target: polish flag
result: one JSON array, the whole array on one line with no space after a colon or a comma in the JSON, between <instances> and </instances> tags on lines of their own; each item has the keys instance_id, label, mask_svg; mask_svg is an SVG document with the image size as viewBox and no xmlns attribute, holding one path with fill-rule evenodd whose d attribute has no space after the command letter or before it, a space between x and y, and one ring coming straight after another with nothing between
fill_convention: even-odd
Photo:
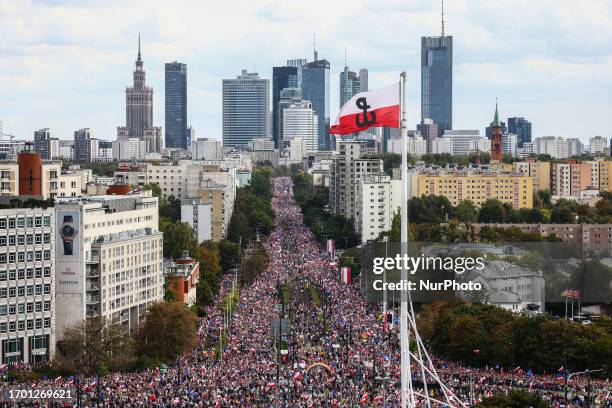
<instances>
[{"instance_id":1,"label":"polish flag","mask_svg":"<svg viewBox=\"0 0 612 408\"><path fill-rule=\"evenodd\" d=\"M348 267L342 267L341 270L341 276L342 282L346 284L350 284L351 280L351 269Z\"/></svg>"},{"instance_id":2,"label":"polish flag","mask_svg":"<svg viewBox=\"0 0 612 408\"><path fill-rule=\"evenodd\" d=\"M400 128L400 91L399 82L393 85L375 90L358 93L342 106L339 113L335 124L330 129L331 134L345 135L365 130L371 127L377 127L386 126L396 128Z\"/></svg>"}]
</instances>

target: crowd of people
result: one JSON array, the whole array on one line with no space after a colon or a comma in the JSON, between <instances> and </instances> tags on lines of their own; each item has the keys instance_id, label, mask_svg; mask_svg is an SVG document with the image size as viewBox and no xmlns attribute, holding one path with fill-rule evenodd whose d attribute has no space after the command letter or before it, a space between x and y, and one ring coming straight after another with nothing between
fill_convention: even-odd
<instances>
[{"instance_id":1,"label":"crowd of people","mask_svg":"<svg viewBox=\"0 0 612 408\"><path fill-rule=\"evenodd\" d=\"M398 407L400 403L399 341L395 331L383 331L379 305L367 303L357 288L342 282L335 266L303 222L301 211L293 198L291 178L285 177L274 178L272 206L275 213L275 229L263 243L269 256L269 268L249 285L240 289L238 306L229 313L219 306L232 288L233 275L226 276L212 306L207 308L205 317L200 320L195 348L166 369L158 368L136 373L114 373L98 378L60 378L23 384L2 384L2 391L9 406L40 406L44 405L92 407L96 406L149 407L305 407ZM443 382L452 390L457 399L447 405L433 401L443 399L439 385L428 375L425 384L416 365L412 367L414 389L423 395L417 399L418 406L431 408L468 406L472 402L517 388L539 393L552 406L561 406L564 400L564 388L555 374L537 376L517 370L505 371L499 368L470 368L435 358L434 363ZM585 397L589 391L598 407L612 407L611 384L605 380L591 380L589 390L585 378L576 378L571 384L569 399L574 407L585 406ZM21 388L72 388L71 401L8 401L6 397L9 390Z\"/></svg>"}]
</instances>

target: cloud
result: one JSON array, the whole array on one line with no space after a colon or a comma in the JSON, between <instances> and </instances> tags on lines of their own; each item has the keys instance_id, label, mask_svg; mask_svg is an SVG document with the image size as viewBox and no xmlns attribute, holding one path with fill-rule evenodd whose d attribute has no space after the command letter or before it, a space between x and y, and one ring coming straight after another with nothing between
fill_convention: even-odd
<instances>
[{"instance_id":1,"label":"cloud","mask_svg":"<svg viewBox=\"0 0 612 408\"><path fill-rule=\"evenodd\" d=\"M23 1L0 0L0 109L4 128L28 139L36 128L50 126L58 136L68 138L79 127L91 127L98 136L113 139L116 126L125 122L124 91L131 81L138 32L142 33L143 56L148 82L155 90L154 122L164 126L164 63L174 60L188 63L189 118L199 137L221 137L221 79L237 75L243 67L270 79L272 68L291 58L312 58L312 36L316 32L318 55L331 61L331 117L335 117L338 106L338 76L344 65L344 48L348 49L348 65L355 70L366 66L370 71L370 87L383 86L396 79L400 71L406 70L409 77L409 114L415 124L420 116L420 36L440 34L440 2L427 0L346 0L301 2L270 0L211 2L180 0L169 3L157 0L118 1L98 0L85 2L73 0ZM483 128L490 120L492 101L499 95L506 115L523 115L533 120L535 134L579 134L585 138L596 133L612 137L612 125L590 113L612 112L612 48L612 2L605 0L494 0L454 0L445 4L447 34L454 37L454 122L456 127Z\"/></svg>"}]
</instances>

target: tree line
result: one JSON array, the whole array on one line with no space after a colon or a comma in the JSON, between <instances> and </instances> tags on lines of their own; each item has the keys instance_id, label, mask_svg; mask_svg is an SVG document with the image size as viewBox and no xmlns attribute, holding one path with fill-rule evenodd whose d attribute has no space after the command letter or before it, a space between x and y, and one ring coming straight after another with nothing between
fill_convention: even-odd
<instances>
[{"instance_id":1,"label":"tree line","mask_svg":"<svg viewBox=\"0 0 612 408\"><path fill-rule=\"evenodd\" d=\"M573 371L598 368L606 364L610 366L612 362L612 319L603 317L589 325L544 316L538 317L517 316L511 312L495 306L483 304L459 302L457 303L435 303L423 305L418 322L419 332L429 343L436 353L452 360L475 366L497 365L509 369L520 367L526 371L531 368L534 372L555 372L562 366Z\"/></svg>"}]
</instances>

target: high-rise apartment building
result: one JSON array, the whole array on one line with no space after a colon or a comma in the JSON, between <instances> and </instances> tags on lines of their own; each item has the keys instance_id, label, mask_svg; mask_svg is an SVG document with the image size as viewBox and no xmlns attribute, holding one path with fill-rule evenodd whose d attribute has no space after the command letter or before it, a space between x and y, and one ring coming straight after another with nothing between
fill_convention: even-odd
<instances>
[{"instance_id":1,"label":"high-rise apartment building","mask_svg":"<svg viewBox=\"0 0 612 408\"><path fill-rule=\"evenodd\" d=\"M524 175L530 176L532 179L533 188L534 192L545 190L551 191L551 163L547 162L532 160L528 160L526 161L513 163L513 170L517 173Z\"/></svg>"},{"instance_id":2,"label":"high-rise apartment building","mask_svg":"<svg viewBox=\"0 0 612 408\"><path fill-rule=\"evenodd\" d=\"M281 148L280 144L281 138L280 134L281 132L280 117L279 104L281 97L281 90L288 88L298 88L298 68L293 66L285 66L283 67L273 67L272 82L272 138L275 144L275 148Z\"/></svg>"},{"instance_id":3,"label":"high-rise apartment building","mask_svg":"<svg viewBox=\"0 0 612 408\"><path fill-rule=\"evenodd\" d=\"M362 243L378 239L381 233L391 230L393 216L399 212L401 204L401 180L397 179L392 179L388 175L380 174L364 176L357 185L356 191L355 230L361 234Z\"/></svg>"},{"instance_id":4,"label":"high-rise apartment building","mask_svg":"<svg viewBox=\"0 0 612 408\"><path fill-rule=\"evenodd\" d=\"M87 128L82 128L74 132L74 143L73 160L80 163L88 163L96 161L98 156L98 139L94 138L91 129Z\"/></svg>"},{"instance_id":5,"label":"high-rise apartment building","mask_svg":"<svg viewBox=\"0 0 612 408\"><path fill-rule=\"evenodd\" d=\"M356 191L357 185L363 177L369 174L378 174L383 173L382 159L366 158L367 142L361 141L342 141L338 143L338 150L339 154L333 158L330 170L330 204L332 213L342 215L350 219L355 219L355 209Z\"/></svg>"},{"instance_id":6,"label":"high-rise apartment building","mask_svg":"<svg viewBox=\"0 0 612 408\"><path fill-rule=\"evenodd\" d=\"M502 153L507 155L516 156L517 154L517 146L518 142L517 135L510 133L502 133Z\"/></svg>"},{"instance_id":7,"label":"high-rise apartment building","mask_svg":"<svg viewBox=\"0 0 612 408\"><path fill-rule=\"evenodd\" d=\"M512 133L517 135L517 139L518 147L523 147L523 143L530 143L532 140L532 125L529 121L522 117L512 117L508 119L508 132Z\"/></svg>"},{"instance_id":8,"label":"high-rise apartment building","mask_svg":"<svg viewBox=\"0 0 612 408\"><path fill-rule=\"evenodd\" d=\"M452 79L453 57L452 36L445 36L443 31L441 36L429 37L422 37L421 48L421 120L428 118L438 125L438 135L440 136L447 130L452 129Z\"/></svg>"},{"instance_id":9,"label":"high-rise apartment building","mask_svg":"<svg viewBox=\"0 0 612 408\"><path fill-rule=\"evenodd\" d=\"M59 153L59 139L52 137L52 131L48 128L44 128L34 132L34 148L36 152L40 153L43 160L51 160L57 158Z\"/></svg>"},{"instance_id":10,"label":"high-rise apartment building","mask_svg":"<svg viewBox=\"0 0 612 408\"><path fill-rule=\"evenodd\" d=\"M318 150L330 150L333 146L331 142L329 131L330 123L330 63L326 60L319 60L316 50L314 54L315 57L313 62L308 63L302 67L302 81L301 85L302 91L302 97L306 100L312 101L312 107L317 114L318 138Z\"/></svg>"},{"instance_id":11,"label":"high-rise apartment building","mask_svg":"<svg viewBox=\"0 0 612 408\"><path fill-rule=\"evenodd\" d=\"M560 137L550 136L535 138L533 142L534 150L535 154L546 154L550 155L554 159L562 159L570 157L569 152L569 145L568 141ZM581 149L580 145L576 145L573 149L579 148Z\"/></svg>"},{"instance_id":12,"label":"high-rise apartment building","mask_svg":"<svg viewBox=\"0 0 612 408\"><path fill-rule=\"evenodd\" d=\"M417 130L421 135L426 142L427 147L426 152L431 154L433 151L433 144L434 140L438 137L439 133L438 132L438 125L434 123L432 119L424 118L421 123L417 125Z\"/></svg>"},{"instance_id":13,"label":"high-rise apartment building","mask_svg":"<svg viewBox=\"0 0 612 408\"><path fill-rule=\"evenodd\" d=\"M259 77L258 73L249 73L244 69L236 79L223 79L222 84L223 147L246 147L249 141L255 138L270 138L270 81Z\"/></svg>"},{"instance_id":14,"label":"high-rise apartment building","mask_svg":"<svg viewBox=\"0 0 612 408\"><path fill-rule=\"evenodd\" d=\"M55 350L55 258L54 235L56 231L53 208L13 208L0 210L0 350L2 364L22 363L31 364L52 360Z\"/></svg>"},{"instance_id":15,"label":"high-rise apartment building","mask_svg":"<svg viewBox=\"0 0 612 408\"><path fill-rule=\"evenodd\" d=\"M589 152L592 154L603 154L606 149L608 149L608 139L604 137L600 136L594 136L589 139Z\"/></svg>"},{"instance_id":16,"label":"high-rise apartment building","mask_svg":"<svg viewBox=\"0 0 612 408\"><path fill-rule=\"evenodd\" d=\"M61 199L56 206L56 219L57 231L55 239L57 252L56 263L56 333L60 339L66 328L89 317L103 317L109 323L117 325L127 332L134 332L143 320L148 306L163 299L163 234L159 231L158 214L158 199L144 192L139 195L119 196L92 196L85 198Z\"/></svg>"},{"instance_id":17,"label":"high-rise apartment building","mask_svg":"<svg viewBox=\"0 0 612 408\"><path fill-rule=\"evenodd\" d=\"M187 149L191 146L190 136L187 125L187 65L176 61L165 64L165 147L170 148L176 148Z\"/></svg>"}]
</instances>

